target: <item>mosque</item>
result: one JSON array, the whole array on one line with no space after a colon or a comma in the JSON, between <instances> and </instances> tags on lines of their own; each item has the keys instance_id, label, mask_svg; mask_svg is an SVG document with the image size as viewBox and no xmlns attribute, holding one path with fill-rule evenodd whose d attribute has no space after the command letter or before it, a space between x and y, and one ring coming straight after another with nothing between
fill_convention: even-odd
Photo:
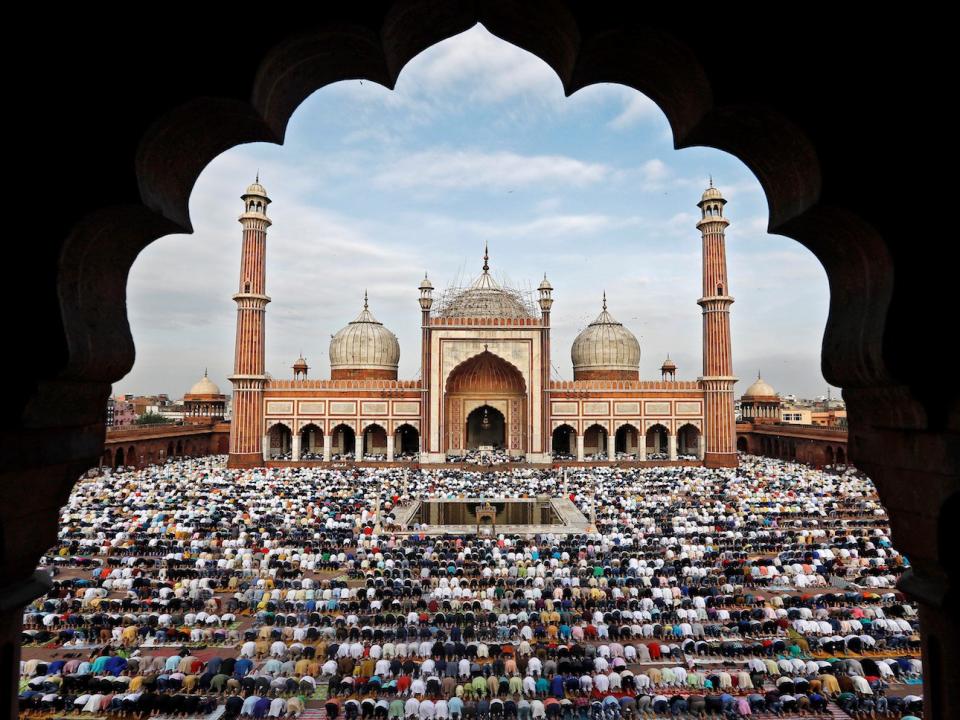
<instances>
[{"instance_id":1,"label":"mosque","mask_svg":"<svg viewBox=\"0 0 960 720\"><path fill-rule=\"evenodd\" d=\"M353 457L374 456L389 462L402 458L418 458L421 464L442 463L475 450L493 449L523 463L546 464L559 457L571 461L614 461L648 463L694 460L713 468L737 465L729 312L732 302L726 272L724 197L711 183L699 201L702 260L703 375L696 380L676 380L677 366L667 357L659 380L639 378L640 346L635 336L609 312L605 295L598 317L576 337L571 349L573 381L551 379L551 314L553 289L545 275L535 294L500 285L490 273L489 254L485 249L482 271L469 285L437 294L426 275L418 285L421 328L420 379L398 379L400 348L396 336L374 317L367 296L357 317L333 336L329 346L330 379L311 379L305 358L296 359L289 379L276 379L265 372L266 244L270 198L258 179L243 194L241 271L238 292L233 296L238 308L229 463L233 467L257 467L269 461L326 462L353 453Z\"/></svg>"}]
</instances>

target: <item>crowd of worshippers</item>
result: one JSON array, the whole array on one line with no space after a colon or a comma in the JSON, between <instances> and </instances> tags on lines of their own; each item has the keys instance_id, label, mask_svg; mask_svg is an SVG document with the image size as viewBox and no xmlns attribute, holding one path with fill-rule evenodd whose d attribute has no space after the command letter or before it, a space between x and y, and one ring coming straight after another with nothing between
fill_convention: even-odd
<instances>
[{"instance_id":1,"label":"crowd of worshippers","mask_svg":"<svg viewBox=\"0 0 960 720\"><path fill-rule=\"evenodd\" d=\"M416 462L419 458L419 453L403 452L396 452L393 458L394 462ZM362 462L387 462L387 453L363 453ZM324 459L324 452L305 450L300 453L299 459L320 461ZM331 453L331 461L338 462L351 462L355 460L355 452L346 453ZM269 459L276 460L294 460L292 450L284 452L274 452Z\"/></svg>"},{"instance_id":2,"label":"crowd of worshippers","mask_svg":"<svg viewBox=\"0 0 960 720\"><path fill-rule=\"evenodd\" d=\"M445 461L449 463L458 463L476 465L499 465L516 462L522 462L523 458L510 455L507 450L501 447L492 447L485 449L473 449L467 450L461 453L451 453L446 456Z\"/></svg>"},{"instance_id":3,"label":"crowd of worshippers","mask_svg":"<svg viewBox=\"0 0 960 720\"><path fill-rule=\"evenodd\" d=\"M870 480L853 471L826 473L788 462L744 456L738 469L712 470L694 467L495 471L307 468L227 470L222 458L193 459L83 479L62 511L59 539L44 563L55 572L53 588L24 611L24 709L190 714L224 703L227 715L275 716L300 713L317 683L328 683L327 715L348 717L605 718L639 714L726 713L822 711L830 699L852 712L915 712L920 701L884 693L891 683L917 682L921 675L917 610L891 588L909 564L890 544L888 522ZM591 522L589 532L487 537L398 533L395 509L426 498L493 497L567 496ZM60 648L64 659L44 663L28 657L33 646ZM216 648L219 655L203 663L190 647ZM175 660L154 654L160 648L179 650Z\"/></svg>"}]
</instances>

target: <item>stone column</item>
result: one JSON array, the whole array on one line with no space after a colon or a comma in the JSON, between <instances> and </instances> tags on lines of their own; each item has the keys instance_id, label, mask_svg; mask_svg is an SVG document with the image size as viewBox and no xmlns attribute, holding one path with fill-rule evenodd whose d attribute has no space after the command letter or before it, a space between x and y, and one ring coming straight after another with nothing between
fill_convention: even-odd
<instances>
[{"instance_id":1,"label":"stone column","mask_svg":"<svg viewBox=\"0 0 960 720\"><path fill-rule=\"evenodd\" d=\"M583 434L578 434L576 447L577 447L576 453L576 457L578 462L584 462L584 438Z\"/></svg>"},{"instance_id":2,"label":"stone column","mask_svg":"<svg viewBox=\"0 0 960 720\"><path fill-rule=\"evenodd\" d=\"M637 454L638 460L647 460L647 455L646 451L647 447L647 441L646 434L638 431L638 450Z\"/></svg>"},{"instance_id":3,"label":"stone column","mask_svg":"<svg viewBox=\"0 0 960 720\"><path fill-rule=\"evenodd\" d=\"M668 432L668 460L677 460L677 436L672 432Z\"/></svg>"},{"instance_id":4,"label":"stone column","mask_svg":"<svg viewBox=\"0 0 960 720\"><path fill-rule=\"evenodd\" d=\"M262 447L262 451L264 460L268 460L270 457L270 437L269 433L263 436Z\"/></svg>"},{"instance_id":5,"label":"stone column","mask_svg":"<svg viewBox=\"0 0 960 720\"><path fill-rule=\"evenodd\" d=\"M698 442L697 451L697 458L702 461L704 458L704 448L705 444L703 435L701 433L697 438L697 444Z\"/></svg>"},{"instance_id":6,"label":"stone column","mask_svg":"<svg viewBox=\"0 0 960 720\"><path fill-rule=\"evenodd\" d=\"M301 452L301 434L298 432L294 432L292 435L292 452L291 452L293 460L299 460Z\"/></svg>"},{"instance_id":7,"label":"stone column","mask_svg":"<svg viewBox=\"0 0 960 720\"><path fill-rule=\"evenodd\" d=\"M615 452L616 444L616 438L615 433L608 433L607 440L607 450L608 460L613 461L616 459L616 450Z\"/></svg>"},{"instance_id":8,"label":"stone column","mask_svg":"<svg viewBox=\"0 0 960 720\"><path fill-rule=\"evenodd\" d=\"M323 436L323 460L326 462L330 462L332 457L332 437L330 432L325 432Z\"/></svg>"},{"instance_id":9,"label":"stone column","mask_svg":"<svg viewBox=\"0 0 960 720\"><path fill-rule=\"evenodd\" d=\"M394 434L388 432L386 439L386 448L387 462L392 462L394 459L394 443L395 439Z\"/></svg>"}]
</instances>

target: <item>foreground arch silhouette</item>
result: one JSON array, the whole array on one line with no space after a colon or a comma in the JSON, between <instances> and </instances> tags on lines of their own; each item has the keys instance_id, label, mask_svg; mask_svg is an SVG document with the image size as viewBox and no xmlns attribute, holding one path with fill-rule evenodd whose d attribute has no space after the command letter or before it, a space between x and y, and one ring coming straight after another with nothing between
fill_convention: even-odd
<instances>
[{"instance_id":1,"label":"foreground arch silhouette","mask_svg":"<svg viewBox=\"0 0 960 720\"><path fill-rule=\"evenodd\" d=\"M826 379L844 389L850 429L849 458L873 478L890 513L895 542L914 564L900 585L921 606L928 718L960 716L956 689L960 655L957 619L946 610L957 598L957 562L952 560L948 509L957 507L960 412L955 367L936 308L951 308L947 266L936 257L946 206L924 183L899 182L899 171L909 168L911 178L933 166L934 148L918 154L914 146L940 139L927 92L952 45L910 18L858 14L849 21L793 15L769 34L755 31L756 19L731 8L703 17L546 0L387 0L355 7L331 3L292 19L265 14L253 27L242 17L181 26L174 12L119 37L89 8L52 26L39 18L44 58L61 73L18 72L12 91L33 126L19 131L18 145L32 152L20 188L44 195L43 212L19 214L28 257L12 288L30 313L15 313L13 333L38 336L29 353L19 352L4 421L0 501L0 669L11 708L15 702L20 607L44 591L47 581L33 570L39 557L56 540L57 512L80 473L97 463L103 451L105 404L112 383L128 372L135 356L124 304L127 274L139 250L160 236L191 231L188 200L198 174L216 155L242 142L281 142L291 114L306 96L331 81L362 78L392 87L403 66L421 50L481 22L494 34L531 52L553 67L568 94L594 82L621 82L647 94L666 112L677 147L708 145L735 154L756 174L768 198L770 231L792 237L810 249L824 266L832 292L821 361ZM877 43L911 36L924 39L924 53L877 53ZM57 117L57 132L49 133L42 120ZM918 237L930 241L934 255L918 246Z\"/></svg>"}]
</instances>

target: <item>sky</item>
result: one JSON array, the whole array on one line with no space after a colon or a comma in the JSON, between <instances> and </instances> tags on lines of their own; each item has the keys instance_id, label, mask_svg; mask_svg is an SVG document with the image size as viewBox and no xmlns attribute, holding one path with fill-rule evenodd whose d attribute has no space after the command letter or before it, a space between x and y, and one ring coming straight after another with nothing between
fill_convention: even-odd
<instances>
[{"instance_id":1,"label":"sky","mask_svg":"<svg viewBox=\"0 0 960 720\"><path fill-rule=\"evenodd\" d=\"M825 271L813 255L794 240L766 233L768 209L760 184L739 159L713 148L674 149L667 119L652 101L630 88L609 84L591 86L565 98L559 78L540 59L497 38L479 25L422 52L403 69L394 92L370 81L344 81L318 90L293 114L283 146L254 143L233 148L212 161L199 177L189 202L195 233L163 237L143 250L130 272L127 301L137 358L131 372L113 386L116 393L183 395L205 371L227 393L232 369L241 242L241 194L258 173L272 200L267 245L266 369L276 378L292 378L292 362L302 352L311 366L310 377L329 378L329 338L360 313L367 289L372 313L399 337L401 349L399 377L419 377L419 284L426 271L437 290L471 282L481 271L484 242L489 243L491 272L501 282L533 292L545 273L553 286L552 335L554 378L573 379L569 349L577 333L599 314L604 290L611 314L637 335L641 348L641 379L660 379L659 368L668 353L678 366L678 379L694 379L702 373L700 240L697 203L711 176L728 201L726 244L730 292L735 298L730 318L738 397L759 373L782 394L813 397L827 393L820 369L820 352L829 296Z\"/></svg>"}]
</instances>

